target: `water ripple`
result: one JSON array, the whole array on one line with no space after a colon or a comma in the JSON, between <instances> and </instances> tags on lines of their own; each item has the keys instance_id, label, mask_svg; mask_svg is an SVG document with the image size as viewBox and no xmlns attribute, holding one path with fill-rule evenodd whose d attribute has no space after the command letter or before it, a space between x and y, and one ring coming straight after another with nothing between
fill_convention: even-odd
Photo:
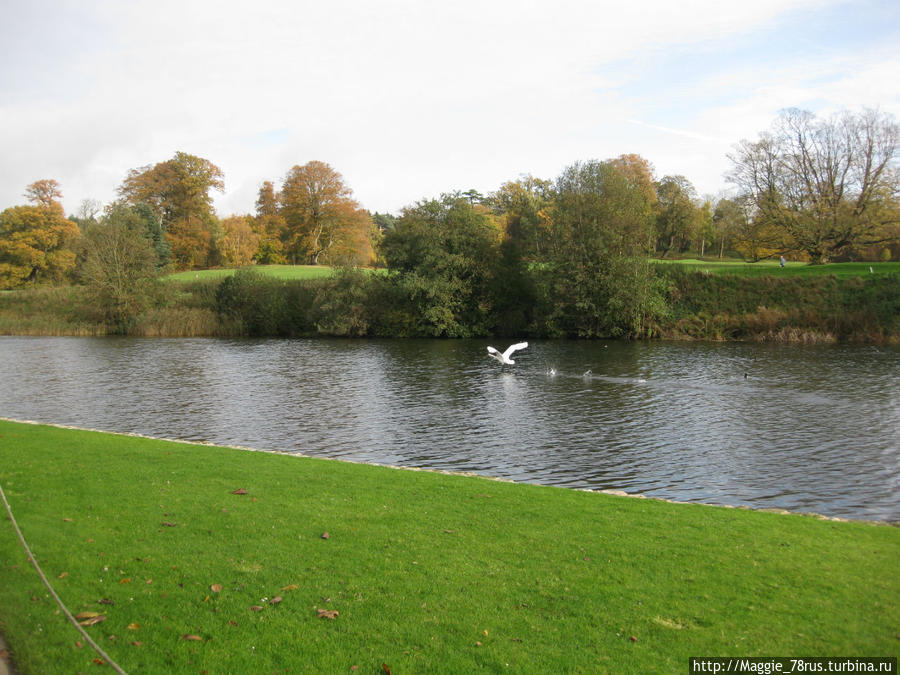
<instances>
[{"instance_id":1,"label":"water ripple","mask_svg":"<svg viewBox=\"0 0 900 675\"><path fill-rule=\"evenodd\" d=\"M900 436L900 350L862 347L783 347L735 344L596 343L541 340L516 356L517 366L503 368L486 356L483 341L217 340L163 340L72 338L0 338L0 415L127 432L281 450L370 462L476 472L523 481L590 489L622 489L670 499L794 509L857 518L900 520L900 462L895 439Z\"/></svg>"}]
</instances>

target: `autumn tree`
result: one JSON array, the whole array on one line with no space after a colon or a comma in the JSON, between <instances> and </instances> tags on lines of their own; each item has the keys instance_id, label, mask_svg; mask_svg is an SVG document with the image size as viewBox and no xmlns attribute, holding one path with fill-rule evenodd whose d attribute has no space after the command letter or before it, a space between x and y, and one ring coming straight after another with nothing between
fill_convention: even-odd
<instances>
[{"instance_id":1,"label":"autumn tree","mask_svg":"<svg viewBox=\"0 0 900 675\"><path fill-rule=\"evenodd\" d=\"M133 205L143 203L149 206L163 227L176 266L183 269L208 264L215 239L214 234L217 224L212 204L211 190L224 191L223 172L208 160L178 151L172 159L153 165L131 170L118 190L120 196Z\"/></svg>"},{"instance_id":2,"label":"autumn tree","mask_svg":"<svg viewBox=\"0 0 900 675\"><path fill-rule=\"evenodd\" d=\"M279 214L284 218L285 226L283 241L286 255L294 262L317 264L321 262L340 262L346 259L348 252L360 247L353 256L355 264L367 264L373 257L371 244L372 226L371 218L352 197L352 191L345 184L342 176L325 162L312 161L302 166L295 165L285 177L280 194Z\"/></svg>"},{"instance_id":3,"label":"autumn tree","mask_svg":"<svg viewBox=\"0 0 900 675\"><path fill-rule=\"evenodd\" d=\"M245 266L251 263L259 248L261 237L252 227L252 218L248 216L241 216L233 215L221 221L222 236L218 243L218 247L222 255L224 264L230 266Z\"/></svg>"},{"instance_id":4,"label":"autumn tree","mask_svg":"<svg viewBox=\"0 0 900 675\"><path fill-rule=\"evenodd\" d=\"M49 207L58 202L62 197L61 187L57 181L53 179L41 179L27 186L26 191L24 196L32 203L43 207Z\"/></svg>"},{"instance_id":5,"label":"autumn tree","mask_svg":"<svg viewBox=\"0 0 900 675\"><path fill-rule=\"evenodd\" d=\"M788 251L784 246L784 237L774 226L763 217L754 217L759 215L754 208L750 199L746 195L733 198L720 200L716 206L713 215L713 220L718 246L718 256L722 257L727 246L738 252L746 259L755 262Z\"/></svg>"},{"instance_id":6,"label":"autumn tree","mask_svg":"<svg viewBox=\"0 0 900 675\"><path fill-rule=\"evenodd\" d=\"M55 180L33 182L29 189L36 204L11 207L0 213L0 288L14 288L27 282L43 280L60 281L75 267L76 255L73 248L80 234L77 224L66 218L62 206L55 198L61 195Z\"/></svg>"},{"instance_id":7,"label":"autumn tree","mask_svg":"<svg viewBox=\"0 0 900 675\"><path fill-rule=\"evenodd\" d=\"M892 116L865 109L859 115L846 112L824 119L802 110L784 110L769 132L761 134L757 141L741 141L729 157L733 166L727 177L751 200L755 210L754 219L771 224L788 235L796 247L805 252L813 263L823 263L849 249L886 241L891 235L884 233L896 217L896 202L900 181L894 162L900 141L900 129Z\"/></svg>"}]
</instances>

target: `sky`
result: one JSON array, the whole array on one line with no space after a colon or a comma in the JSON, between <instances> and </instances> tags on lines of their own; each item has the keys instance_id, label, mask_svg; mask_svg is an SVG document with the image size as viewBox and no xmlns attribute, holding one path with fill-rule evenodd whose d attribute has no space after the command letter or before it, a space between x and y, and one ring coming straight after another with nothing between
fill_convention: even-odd
<instances>
[{"instance_id":1,"label":"sky","mask_svg":"<svg viewBox=\"0 0 900 675\"><path fill-rule=\"evenodd\" d=\"M487 194L525 174L552 180L573 162L637 153L652 163L658 176L683 174L703 196L723 194L732 146L769 128L781 109L798 107L822 116L872 106L900 118L900 4L894 0L634 0L628 2L601 0L457 0L438 2L419 0L0 0L0 209L25 203L24 188L39 178L59 181L67 214L77 214L83 199L111 202L128 171L164 161L181 151L207 159L224 171L225 192L212 195L219 216L252 213L263 180L279 185L291 167L318 159L339 171L363 209L396 214L405 206L452 191L474 189Z\"/></svg>"}]
</instances>

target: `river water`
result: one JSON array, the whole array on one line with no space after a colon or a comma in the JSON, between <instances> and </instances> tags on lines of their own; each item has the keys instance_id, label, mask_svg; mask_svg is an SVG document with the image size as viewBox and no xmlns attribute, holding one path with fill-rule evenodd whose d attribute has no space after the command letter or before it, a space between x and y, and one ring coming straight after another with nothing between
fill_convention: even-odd
<instances>
[{"instance_id":1,"label":"river water","mask_svg":"<svg viewBox=\"0 0 900 675\"><path fill-rule=\"evenodd\" d=\"M852 518L900 521L900 349L868 346L781 346L731 343L715 344L537 341L515 355L515 366L503 366L487 356L486 340L260 340L0 337L0 416L161 437L238 445L375 463L475 472L520 481L578 488L622 490L675 500L789 509Z\"/></svg>"}]
</instances>

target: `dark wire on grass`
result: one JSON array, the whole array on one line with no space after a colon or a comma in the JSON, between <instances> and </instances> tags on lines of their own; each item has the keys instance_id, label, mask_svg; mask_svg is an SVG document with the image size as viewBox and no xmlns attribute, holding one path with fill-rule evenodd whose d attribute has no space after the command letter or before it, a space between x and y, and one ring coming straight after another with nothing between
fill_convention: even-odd
<instances>
[{"instance_id":1,"label":"dark wire on grass","mask_svg":"<svg viewBox=\"0 0 900 675\"><path fill-rule=\"evenodd\" d=\"M30 561L48 590L68 619L103 660L120 675L128 675L125 671L112 660L104 651L87 633L64 604L52 587L38 564L19 527L0 484L0 496L19 539Z\"/></svg>"}]
</instances>

